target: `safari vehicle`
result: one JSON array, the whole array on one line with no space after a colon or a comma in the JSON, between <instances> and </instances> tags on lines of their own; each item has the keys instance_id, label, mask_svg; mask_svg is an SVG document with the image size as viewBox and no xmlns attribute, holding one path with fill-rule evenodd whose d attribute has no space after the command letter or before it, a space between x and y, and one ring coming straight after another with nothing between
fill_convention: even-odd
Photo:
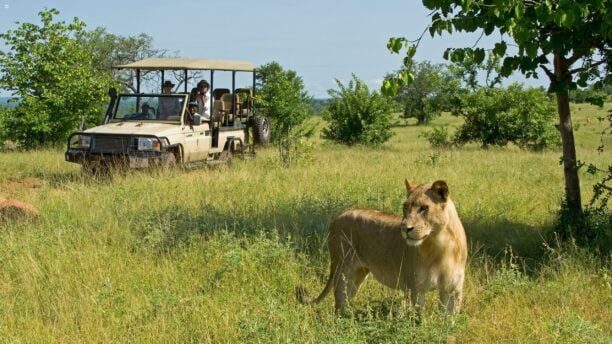
<instances>
[{"instance_id":1,"label":"safari vehicle","mask_svg":"<svg viewBox=\"0 0 612 344\"><path fill-rule=\"evenodd\" d=\"M153 166L166 167L221 163L230 161L233 155L254 156L255 152L254 144L267 144L270 138L270 125L266 117L256 117L254 107L255 67L249 62L196 59L168 58L151 58L113 67L119 69L136 69L136 94L119 94L113 89L109 90L110 103L102 125L70 134L65 160L83 165L85 170L94 171L111 166L126 166L130 168L145 168ZM198 115L194 116L192 123L187 123L189 95L187 81L188 71L210 71L210 85L211 95L208 107L211 111L211 121L205 121ZM184 92L168 94L158 93L141 93L141 71L159 71L164 82L164 71L179 71L184 73ZM214 88L214 75L220 71L232 73L232 89ZM253 73L253 88L235 88L236 72ZM169 115L161 113L160 105L172 103L176 112Z\"/></svg>"}]
</instances>

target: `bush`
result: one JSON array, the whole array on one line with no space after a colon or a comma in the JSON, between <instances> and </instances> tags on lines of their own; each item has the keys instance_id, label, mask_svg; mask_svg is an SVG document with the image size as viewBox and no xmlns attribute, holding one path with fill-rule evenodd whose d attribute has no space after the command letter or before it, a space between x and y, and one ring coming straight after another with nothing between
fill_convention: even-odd
<instances>
[{"instance_id":1,"label":"bush","mask_svg":"<svg viewBox=\"0 0 612 344\"><path fill-rule=\"evenodd\" d=\"M572 102L580 104L581 103L589 103L598 105L603 106L603 104L607 98L608 95L604 92L588 88L586 89L578 89L570 91L569 95Z\"/></svg>"},{"instance_id":2,"label":"bush","mask_svg":"<svg viewBox=\"0 0 612 344\"><path fill-rule=\"evenodd\" d=\"M430 144L434 148L446 148L451 147L452 143L450 139L447 125L442 127L435 127L430 131L425 131L419 135L426 139Z\"/></svg>"},{"instance_id":3,"label":"bush","mask_svg":"<svg viewBox=\"0 0 612 344\"><path fill-rule=\"evenodd\" d=\"M391 101L376 92L370 92L369 88L359 79L354 74L352 79L346 87L336 79L339 90L328 90L331 99L323 116L331 125L323 130L323 134L328 138L341 143L350 145L355 144L379 145L385 142L393 135L390 122L392 107Z\"/></svg>"},{"instance_id":4,"label":"bush","mask_svg":"<svg viewBox=\"0 0 612 344\"><path fill-rule=\"evenodd\" d=\"M282 166L288 166L300 160L304 161L304 157L308 156L308 145L304 140L312 135L314 129L305 124L312 111L310 104L313 100L304 89L303 80L293 70L284 70L278 62L272 62L258 67L257 80L257 106L265 115L271 119L272 127L272 141L279 147L280 159Z\"/></svg>"},{"instance_id":5,"label":"bush","mask_svg":"<svg viewBox=\"0 0 612 344\"><path fill-rule=\"evenodd\" d=\"M484 148L491 145L503 146L512 143L524 149L539 150L560 144L560 137L553 125L552 121L556 114L556 110L554 105L543 90L534 88L524 89L518 84L513 84L506 89L496 88L482 88L474 92L460 95L458 108L453 110L453 114L463 116L466 122L455 133L454 142L460 144L471 142L480 142Z\"/></svg>"}]
</instances>

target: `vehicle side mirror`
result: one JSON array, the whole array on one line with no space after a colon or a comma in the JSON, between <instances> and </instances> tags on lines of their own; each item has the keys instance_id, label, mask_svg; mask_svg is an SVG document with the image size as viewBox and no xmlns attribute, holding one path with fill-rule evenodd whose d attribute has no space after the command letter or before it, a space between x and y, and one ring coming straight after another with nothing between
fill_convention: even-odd
<instances>
[{"instance_id":1,"label":"vehicle side mirror","mask_svg":"<svg viewBox=\"0 0 612 344\"><path fill-rule=\"evenodd\" d=\"M201 119L201 115L197 114L195 114L193 120L193 125L195 125L197 126L201 125L202 120Z\"/></svg>"}]
</instances>

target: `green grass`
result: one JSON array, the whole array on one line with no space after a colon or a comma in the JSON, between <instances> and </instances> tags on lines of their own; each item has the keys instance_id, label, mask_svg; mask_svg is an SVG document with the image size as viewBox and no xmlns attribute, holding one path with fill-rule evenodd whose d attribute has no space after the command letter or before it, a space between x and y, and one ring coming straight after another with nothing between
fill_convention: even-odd
<instances>
[{"instance_id":1,"label":"green grass","mask_svg":"<svg viewBox=\"0 0 612 344\"><path fill-rule=\"evenodd\" d=\"M276 343L446 342L451 335L461 343L527 342L598 343L612 342L612 273L609 262L573 246L544 245L544 236L551 230L563 193L563 172L559 164L560 150L532 153L511 147L482 150L474 146L435 152L418 133L427 128L398 125L391 141L381 148L343 147L316 139L312 163L287 169L279 167L275 148L260 150L255 160L237 162L228 168L176 171L166 174L137 172L114 176L112 181L89 180L80 175L78 166L63 161L63 148L20 153L0 153L0 196L16 198L33 204L43 214L32 223L0 223L0 337L2 342L145 342ZM353 302L354 318L337 319L333 314L333 297L314 307L299 306L294 299L294 286L302 283L314 295L323 288L329 263L324 242L328 225L335 215L347 207L370 207L399 214L405 193L402 180L407 177L420 182L446 179L467 231L470 250L463 313L451 321L442 319L435 311L436 295L428 295L426 312L420 324L415 321L412 313L401 306L402 295L369 279ZM610 156L596 153L603 125L595 119L606 111L585 105L574 108L578 159L608 166ZM600 177L580 172L584 203L592 196L591 185ZM456 126L460 119L444 115L431 124ZM606 135L605 144L610 147L612 139Z\"/></svg>"}]
</instances>

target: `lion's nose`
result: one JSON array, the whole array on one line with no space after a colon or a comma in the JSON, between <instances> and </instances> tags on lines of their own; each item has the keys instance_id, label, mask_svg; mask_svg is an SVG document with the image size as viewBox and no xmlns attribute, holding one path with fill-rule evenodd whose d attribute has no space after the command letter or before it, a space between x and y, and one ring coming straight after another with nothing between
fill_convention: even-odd
<instances>
[{"instance_id":1,"label":"lion's nose","mask_svg":"<svg viewBox=\"0 0 612 344\"><path fill-rule=\"evenodd\" d=\"M401 222L401 226L403 226L406 230L408 232L412 231L414 228L414 226L408 224L408 220L405 218L403 218Z\"/></svg>"}]
</instances>

